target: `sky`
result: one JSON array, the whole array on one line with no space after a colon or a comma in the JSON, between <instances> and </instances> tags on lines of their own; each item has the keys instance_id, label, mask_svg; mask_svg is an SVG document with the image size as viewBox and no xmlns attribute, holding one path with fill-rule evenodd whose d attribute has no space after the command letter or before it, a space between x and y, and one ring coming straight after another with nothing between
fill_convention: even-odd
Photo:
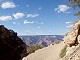
<instances>
[{"instance_id":1,"label":"sky","mask_svg":"<svg viewBox=\"0 0 80 60\"><path fill-rule=\"evenodd\" d=\"M76 8L78 9L73 9L70 7L70 3L68 1L62 0L0 0L0 25L3 25L9 29L11 29L18 33L18 35L63 35L67 32L68 32L71 26L73 26L72 24L76 19L77 21L77 17L76 17L72 14L74 14L80 9Z\"/></svg>"}]
</instances>

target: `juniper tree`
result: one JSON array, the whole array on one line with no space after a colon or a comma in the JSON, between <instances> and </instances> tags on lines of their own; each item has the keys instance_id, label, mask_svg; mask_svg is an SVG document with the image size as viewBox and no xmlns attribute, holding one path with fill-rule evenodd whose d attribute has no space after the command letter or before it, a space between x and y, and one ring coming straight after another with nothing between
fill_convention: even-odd
<instances>
[{"instance_id":1,"label":"juniper tree","mask_svg":"<svg viewBox=\"0 0 80 60\"><path fill-rule=\"evenodd\" d=\"M79 7L80 9L80 0L68 0L71 2L71 6L75 9L77 7ZM80 18L80 10L75 14L74 15L74 16L78 16L79 20Z\"/></svg>"}]
</instances>

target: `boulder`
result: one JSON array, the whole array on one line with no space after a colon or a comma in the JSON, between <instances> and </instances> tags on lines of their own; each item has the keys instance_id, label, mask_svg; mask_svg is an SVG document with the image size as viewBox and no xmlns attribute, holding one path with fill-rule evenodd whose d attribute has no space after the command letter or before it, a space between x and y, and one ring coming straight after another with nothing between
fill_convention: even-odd
<instances>
[{"instance_id":1,"label":"boulder","mask_svg":"<svg viewBox=\"0 0 80 60\"><path fill-rule=\"evenodd\" d=\"M0 25L0 60L21 60L25 55L26 57L27 51L26 50L26 46L24 42L17 36L17 32L16 34L13 30L9 30L2 25Z\"/></svg>"},{"instance_id":2,"label":"boulder","mask_svg":"<svg viewBox=\"0 0 80 60\"><path fill-rule=\"evenodd\" d=\"M63 39L66 44L71 46L75 44L78 44L78 42L77 38L80 33L79 34L80 30L80 20L76 23L75 23L68 33L67 33Z\"/></svg>"}]
</instances>

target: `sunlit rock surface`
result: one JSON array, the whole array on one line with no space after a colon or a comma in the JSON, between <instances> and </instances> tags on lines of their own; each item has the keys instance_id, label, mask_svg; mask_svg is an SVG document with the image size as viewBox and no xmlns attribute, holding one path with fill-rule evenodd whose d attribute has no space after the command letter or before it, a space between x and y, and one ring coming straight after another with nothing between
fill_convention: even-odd
<instances>
[{"instance_id":1,"label":"sunlit rock surface","mask_svg":"<svg viewBox=\"0 0 80 60\"><path fill-rule=\"evenodd\" d=\"M66 54L64 58L62 59L65 60L80 60L80 20L79 20L75 22L73 26L70 30L65 36L64 39L64 43L66 43L68 45Z\"/></svg>"}]
</instances>

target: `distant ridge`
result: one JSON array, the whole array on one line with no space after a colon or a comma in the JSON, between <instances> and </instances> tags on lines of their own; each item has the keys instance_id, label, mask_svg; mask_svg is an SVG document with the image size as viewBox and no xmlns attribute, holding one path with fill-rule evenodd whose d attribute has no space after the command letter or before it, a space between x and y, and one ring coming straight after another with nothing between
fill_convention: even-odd
<instances>
[{"instance_id":1,"label":"distant ridge","mask_svg":"<svg viewBox=\"0 0 80 60\"><path fill-rule=\"evenodd\" d=\"M39 43L44 46L47 46L55 42L58 42L63 40L64 35L25 35L27 36L23 35L25 36L19 36L26 44L27 45L29 46L31 44L35 44Z\"/></svg>"}]
</instances>

